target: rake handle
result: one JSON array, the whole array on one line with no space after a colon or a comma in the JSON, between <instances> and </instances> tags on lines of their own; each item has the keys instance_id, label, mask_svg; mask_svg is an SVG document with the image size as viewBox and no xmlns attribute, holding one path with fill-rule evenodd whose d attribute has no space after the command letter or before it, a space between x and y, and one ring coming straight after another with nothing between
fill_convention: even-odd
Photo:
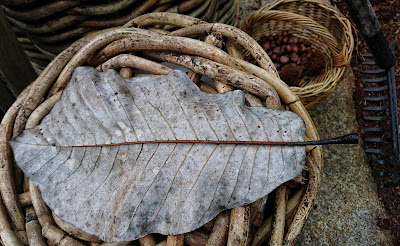
<instances>
[{"instance_id":1,"label":"rake handle","mask_svg":"<svg viewBox=\"0 0 400 246\"><path fill-rule=\"evenodd\" d=\"M348 6L350 15L361 32L372 54L375 59L377 65L381 68L386 70L394 66L396 62L395 57L389 46L385 37L382 31L378 20L373 9L369 0L345 0L346 5Z\"/></svg>"}]
</instances>

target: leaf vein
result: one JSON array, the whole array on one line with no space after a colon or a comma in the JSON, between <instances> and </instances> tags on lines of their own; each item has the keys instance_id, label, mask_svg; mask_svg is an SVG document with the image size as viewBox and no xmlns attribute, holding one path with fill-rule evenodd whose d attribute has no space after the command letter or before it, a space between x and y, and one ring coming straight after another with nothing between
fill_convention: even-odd
<instances>
[{"instance_id":1,"label":"leaf vein","mask_svg":"<svg viewBox=\"0 0 400 246\"><path fill-rule=\"evenodd\" d=\"M173 93L175 98L179 105L185 117L191 128L193 132L196 137L196 139L200 139L199 138L193 126L188 117L179 100L169 80L167 80L172 92Z\"/></svg>"},{"instance_id":2,"label":"leaf vein","mask_svg":"<svg viewBox=\"0 0 400 246\"><path fill-rule=\"evenodd\" d=\"M121 132L123 136L124 142L126 142L126 137L124 132L117 123L117 122L114 117L114 116L111 112L108 106L105 102L103 98L101 93L100 92L97 87L96 87L94 82L90 76L87 76L90 78L88 79L92 81L92 84L96 91L98 95L98 97L102 102L105 107L105 108L107 112L111 117L114 122L115 127L117 127ZM111 135L111 142L113 142L113 135ZM99 106L98 108L100 108Z\"/></svg>"},{"instance_id":3,"label":"leaf vein","mask_svg":"<svg viewBox=\"0 0 400 246\"><path fill-rule=\"evenodd\" d=\"M144 93L143 88L139 85L138 85L139 87L146 99L153 108L157 111L158 111L158 112L165 122L173 135L175 139L177 139L175 134L173 130L168 121L158 108L155 107L148 98L146 94Z\"/></svg>"},{"instance_id":4,"label":"leaf vein","mask_svg":"<svg viewBox=\"0 0 400 246\"><path fill-rule=\"evenodd\" d=\"M75 87L77 96L81 99L81 102L83 102L83 107L89 109L93 112L92 113L95 118L107 134L111 140L112 142L112 137L108 130L106 128L101 121L93 111L89 102L88 103L84 96L84 95L80 94L82 93L77 87L76 89L76 85L74 85Z\"/></svg>"},{"instance_id":5,"label":"leaf vein","mask_svg":"<svg viewBox=\"0 0 400 246\"><path fill-rule=\"evenodd\" d=\"M234 103L232 102L233 107L235 110L237 114L241 120L242 121L247 133L248 133L250 140L253 141L253 139L250 133L246 124L238 110Z\"/></svg>"},{"instance_id":6,"label":"leaf vein","mask_svg":"<svg viewBox=\"0 0 400 246\"><path fill-rule=\"evenodd\" d=\"M222 173L218 181L215 189L214 190L211 201L210 202L209 206L205 212L203 214L199 220L199 222L200 222L208 211L210 209L215 197L215 194L218 189L220 183L224 174L225 174L226 169L229 163L233 153L235 150L237 146L238 145L235 145L231 152L225 165Z\"/></svg>"},{"instance_id":7,"label":"leaf vein","mask_svg":"<svg viewBox=\"0 0 400 246\"><path fill-rule=\"evenodd\" d=\"M121 108L122 108L125 115L128 121L131 126L131 128L136 137L137 140L138 138L138 137L135 130L130 118L127 113L125 108L122 104L118 95L116 95L116 97ZM114 89L112 84L107 80L106 80L109 84L111 89L112 89L115 95L116 91ZM124 79L124 84L126 84L125 80Z\"/></svg>"}]
</instances>

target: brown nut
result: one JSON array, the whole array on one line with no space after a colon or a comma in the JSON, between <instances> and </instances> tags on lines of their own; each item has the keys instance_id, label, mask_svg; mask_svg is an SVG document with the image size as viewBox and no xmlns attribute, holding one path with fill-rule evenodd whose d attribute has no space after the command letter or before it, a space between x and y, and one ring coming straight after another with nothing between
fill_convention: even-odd
<instances>
[{"instance_id":1,"label":"brown nut","mask_svg":"<svg viewBox=\"0 0 400 246\"><path fill-rule=\"evenodd\" d=\"M298 62L300 57L299 57L297 53L292 53L290 56L290 61L295 62L293 63L297 63Z\"/></svg>"},{"instance_id":2,"label":"brown nut","mask_svg":"<svg viewBox=\"0 0 400 246\"><path fill-rule=\"evenodd\" d=\"M289 62L289 58L286 56L281 56L280 58L280 62L283 64L285 64Z\"/></svg>"},{"instance_id":3,"label":"brown nut","mask_svg":"<svg viewBox=\"0 0 400 246\"><path fill-rule=\"evenodd\" d=\"M262 47L265 51L266 50L270 49L270 42L268 41L264 43L263 42Z\"/></svg>"}]
</instances>

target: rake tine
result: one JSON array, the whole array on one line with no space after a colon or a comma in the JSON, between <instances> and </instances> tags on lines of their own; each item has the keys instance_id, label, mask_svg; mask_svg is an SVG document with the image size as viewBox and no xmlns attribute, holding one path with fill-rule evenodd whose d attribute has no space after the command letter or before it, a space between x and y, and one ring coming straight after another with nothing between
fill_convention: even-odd
<instances>
[{"instance_id":1,"label":"rake tine","mask_svg":"<svg viewBox=\"0 0 400 246\"><path fill-rule=\"evenodd\" d=\"M364 120L373 121L383 121L390 120L391 118L390 116L386 115L384 116L367 116L363 117Z\"/></svg>"},{"instance_id":2,"label":"rake tine","mask_svg":"<svg viewBox=\"0 0 400 246\"><path fill-rule=\"evenodd\" d=\"M384 127L367 128L363 129L367 132L381 132L390 131L391 129L391 127L389 126L386 126Z\"/></svg>"},{"instance_id":3,"label":"rake tine","mask_svg":"<svg viewBox=\"0 0 400 246\"><path fill-rule=\"evenodd\" d=\"M388 87L386 84L385 86L377 87L364 88L363 91L368 92L379 92L384 91L388 89Z\"/></svg>"},{"instance_id":4,"label":"rake tine","mask_svg":"<svg viewBox=\"0 0 400 246\"><path fill-rule=\"evenodd\" d=\"M363 107L364 110L369 111L381 111L389 109L389 105L383 105L385 106L370 107Z\"/></svg>"},{"instance_id":5,"label":"rake tine","mask_svg":"<svg viewBox=\"0 0 400 246\"><path fill-rule=\"evenodd\" d=\"M362 64L365 65L376 65L375 61L363 61Z\"/></svg>"},{"instance_id":6,"label":"rake tine","mask_svg":"<svg viewBox=\"0 0 400 246\"><path fill-rule=\"evenodd\" d=\"M377 69L375 70L368 70L362 71L366 74L374 74L383 73L387 71L383 69Z\"/></svg>"},{"instance_id":7,"label":"rake tine","mask_svg":"<svg viewBox=\"0 0 400 246\"><path fill-rule=\"evenodd\" d=\"M388 95L384 95L386 96L374 97L365 97L364 100L367 101L375 101L375 102L388 100Z\"/></svg>"},{"instance_id":8,"label":"rake tine","mask_svg":"<svg viewBox=\"0 0 400 246\"><path fill-rule=\"evenodd\" d=\"M387 137L383 138L365 138L366 143L367 142L378 143L390 142L391 141L391 137Z\"/></svg>"},{"instance_id":9,"label":"rake tine","mask_svg":"<svg viewBox=\"0 0 400 246\"><path fill-rule=\"evenodd\" d=\"M386 82L387 80L387 76L383 76L385 77L375 78L373 78L363 79L363 82L366 83L375 83Z\"/></svg>"}]
</instances>

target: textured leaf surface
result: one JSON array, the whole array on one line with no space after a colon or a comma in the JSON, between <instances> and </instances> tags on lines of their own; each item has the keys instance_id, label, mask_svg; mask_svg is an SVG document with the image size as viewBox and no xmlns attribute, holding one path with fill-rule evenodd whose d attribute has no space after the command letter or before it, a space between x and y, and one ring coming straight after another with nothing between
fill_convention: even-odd
<instances>
[{"instance_id":1,"label":"textured leaf surface","mask_svg":"<svg viewBox=\"0 0 400 246\"><path fill-rule=\"evenodd\" d=\"M106 241L125 241L137 239L149 233L178 234L193 230L201 226L226 209L251 203L269 193L276 187L300 174L305 162L305 147L264 146L221 144L175 144L171 143L82 147L88 145L101 145L150 140L207 140L304 141L305 127L301 118L292 112L245 106L243 91L237 91L214 95L202 93L182 71L174 71L164 76L124 79L112 70L102 73L88 67L81 67L76 69L60 100L36 128L25 131L11 143L17 163L25 173L39 188L46 203L63 220Z\"/></svg>"}]
</instances>

